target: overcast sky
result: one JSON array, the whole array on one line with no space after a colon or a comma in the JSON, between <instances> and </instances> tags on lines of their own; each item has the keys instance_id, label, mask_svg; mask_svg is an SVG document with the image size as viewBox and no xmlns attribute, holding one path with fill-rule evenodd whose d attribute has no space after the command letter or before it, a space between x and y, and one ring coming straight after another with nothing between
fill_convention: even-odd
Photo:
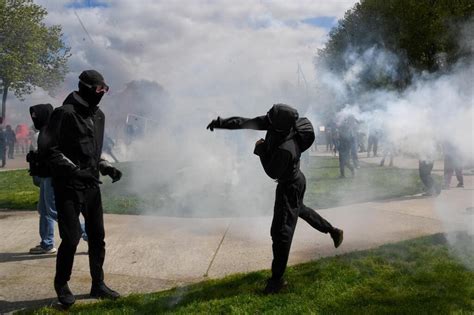
<instances>
[{"instance_id":1,"label":"overcast sky","mask_svg":"<svg viewBox=\"0 0 474 315\"><path fill-rule=\"evenodd\" d=\"M71 47L72 56L69 60L70 73L61 87L57 99L52 100L40 91L27 98L26 103L56 102L55 106L59 105L67 92L76 88L78 74L83 70L93 68L102 72L114 92L121 90L128 81L144 79L158 82L173 96L195 98L233 99L246 90L251 95L280 86L283 82L296 83L298 62L309 82L317 78L311 63L316 51L323 46L329 30L356 2L351 0L316 1L312 0L286 1L252 1L248 0L236 1L184 1L122 0L106 1L88 0L82 1L40 0L36 2L48 9L47 24L62 24L65 42Z\"/></svg>"}]
</instances>

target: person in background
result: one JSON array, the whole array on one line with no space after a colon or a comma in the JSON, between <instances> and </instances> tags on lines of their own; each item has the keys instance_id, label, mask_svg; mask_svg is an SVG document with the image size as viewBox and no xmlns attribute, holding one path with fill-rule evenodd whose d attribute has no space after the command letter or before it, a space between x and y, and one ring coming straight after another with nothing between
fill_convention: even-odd
<instances>
[{"instance_id":1,"label":"person in background","mask_svg":"<svg viewBox=\"0 0 474 315\"><path fill-rule=\"evenodd\" d=\"M373 128L371 128L369 132L368 142L367 155L368 159L370 157L370 153L373 149L373 156L376 157L377 157L378 144L379 138L379 131Z\"/></svg>"},{"instance_id":2,"label":"person in background","mask_svg":"<svg viewBox=\"0 0 474 315\"><path fill-rule=\"evenodd\" d=\"M0 152L1 166L3 169L6 165L6 138L5 133L3 129L4 128L0 126Z\"/></svg>"},{"instance_id":3,"label":"person in background","mask_svg":"<svg viewBox=\"0 0 474 315\"><path fill-rule=\"evenodd\" d=\"M6 146L8 150L8 158L10 159L14 159L14 153L16 140L16 136L10 125L7 125L6 128L5 132Z\"/></svg>"},{"instance_id":4,"label":"person in background","mask_svg":"<svg viewBox=\"0 0 474 315\"><path fill-rule=\"evenodd\" d=\"M458 149L449 141L445 141L443 144L444 156L444 182L443 189L449 189L453 172L455 172L458 183L456 187L461 188L465 187L464 186L463 174L462 167L462 161L460 153Z\"/></svg>"},{"instance_id":5,"label":"person in background","mask_svg":"<svg viewBox=\"0 0 474 315\"><path fill-rule=\"evenodd\" d=\"M54 225L57 218L55 203L54 193L51 180L51 175L44 152L36 150L28 153L26 158L29 165L29 173L34 179L34 183L39 185L40 188L38 204L38 211L40 215L39 226L39 232L41 240L39 245L30 249L30 254L53 254L57 251L54 245ZM30 115L33 121L36 130L38 130L37 141L44 136L44 132L54 107L50 104L39 104L30 107Z\"/></svg>"}]
</instances>

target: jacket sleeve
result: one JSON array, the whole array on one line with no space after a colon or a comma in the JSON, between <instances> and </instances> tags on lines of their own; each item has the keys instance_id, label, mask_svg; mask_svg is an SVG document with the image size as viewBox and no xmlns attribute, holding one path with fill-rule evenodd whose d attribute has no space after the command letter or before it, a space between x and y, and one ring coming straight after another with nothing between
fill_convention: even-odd
<instances>
[{"instance_id":1,"label":"jacket sleeve","mask_svg":"<svg viewBox=\"0 0 474 315\"><path fill-rule=\"evenodd\" d=\"M62 145L61 136L67 133L68 119L68 114L59 109L53 110L53 112L48 125L45 131L44 141L38 142L38 148L44 150L47 160L50 166L52 175L55 177L69 177L79 168L75 163L65 156L61 149Z\"/></svg>"},{"instance_id":2,"label":"jacket sleeve","mask_svg":"<svg viewBox=\"0 0 474 315\"><path fill-rule=\"evenodd\" d=\"M264 130L268 130L269 126L269 122L266 116L259 116L254 118L235 117L223 118L218 118L219 125L214 128L229 129L243 129Z\"/></svg>"},{"instance_id":3,"label":"jacket sleeve","mask_svg":"<svg viewBox=\"0 0 474 315\"><path fill-rule=\"evenodd\" d=\"M264 149L265 143L261 143L255 150L255 153L260 156L261 163L263 167L266 174L273 179L278 179L282 177L285 172L291 160L291 155L288 151L278 149L273 152Z\"/></svg>"}]
</instances>

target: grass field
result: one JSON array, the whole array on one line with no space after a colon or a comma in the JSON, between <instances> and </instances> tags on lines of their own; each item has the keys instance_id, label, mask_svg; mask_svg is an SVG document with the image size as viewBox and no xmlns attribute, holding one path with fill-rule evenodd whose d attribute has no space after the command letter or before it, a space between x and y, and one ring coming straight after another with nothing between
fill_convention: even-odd
<instances>
[{"instance_id":1,"label":"grass field","mask_svg":"<svg viewBox=\"0 0 474 315\"><path fill-rule=\"evenodd\" d=\"M384 246L377 249L352 253L295 266L288 269L286 275L290 286L278 295L266 296L260 292L270 272L266 271L235 275L219 280L212 280L153 294L131 295L115 302L107 301L91 304L75 305L69 313L86 314L254 314L258 313L281 314L435 314L472 314L474 310L474 272L468 270L452 255L442 235L435 235ZM35 311L35 314L49 314L57 312L49 307ZM463 235L468 243L472 244L472 236Z\"/></svg>"},{"instance_id":2,"label":"grass field","mask_svg":"<svg viewBox=\"0 0 474 315\"><path fill-rule=\"evenodd\" d=\"M409 170L390 167L381 167L371 164L362 164L362 168L358 170L356 178L339 179L338 158L326 157L312 157L304 170L307 180L305 203L313 208L325 208L373 200L377 200L415 194L421 192L422 187L417 170ZM130 192L129 186L131 180L129 174L133 163L122 163L117 166L125 173L122 180L112 185L109 179L104 179L102 188L104 209L108 213L131 214L140 214L144 208L155 209L153 213L160 215L176 215L170 212L163 206L163 202L170 194L161 183L147 187L147 191L143 191L139 194ZM35 209L38 196L38 188L32 185L32 181L26 170L0 172L0 208L13 209ZM220 209L210 210L205 214L215 216L222 216ZM271 215L272 209L268 209L268 214Z\"/></svg>"}]
</instances>

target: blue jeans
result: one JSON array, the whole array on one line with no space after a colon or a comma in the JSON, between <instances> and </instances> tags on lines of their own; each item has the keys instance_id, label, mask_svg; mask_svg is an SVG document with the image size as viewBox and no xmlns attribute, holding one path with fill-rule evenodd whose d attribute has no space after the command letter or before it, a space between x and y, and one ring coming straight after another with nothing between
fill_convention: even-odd
<instances>
[{"instance_id":1,"label":"blue jeans","mask_svg":"<svg viewBox=\"0 0 474 315\"><path fill-rule=\"evenodd\" d=\"M40 246L44 249L48 250L54 247L54 224L57 219L57 213L55 203L55 199L54 192L51 181L51 177L41 178L43 177L38 177L40 184L40 190L38 206L38 211L40 215L39 228L39 232L41 240ZM82 237L87 242L87 235L85 231L85 227L84 223L81 223Z\"/></svg>"},{"instance_id":2,"label":"blue jeans","mask_svg":"<svg viewBox=\"0 0 474 315\"><path fill-rule=\"evenodd\" d=\"M54 247L54 224L57 219L57 215L55 203L54 191L52 186L50 177L44 178L40 178L40 190L38 206L38 210L40 215L39 226L39 231L41 239L40 246L44 249L48 250Z\"/></svg>"}]
</instances>

